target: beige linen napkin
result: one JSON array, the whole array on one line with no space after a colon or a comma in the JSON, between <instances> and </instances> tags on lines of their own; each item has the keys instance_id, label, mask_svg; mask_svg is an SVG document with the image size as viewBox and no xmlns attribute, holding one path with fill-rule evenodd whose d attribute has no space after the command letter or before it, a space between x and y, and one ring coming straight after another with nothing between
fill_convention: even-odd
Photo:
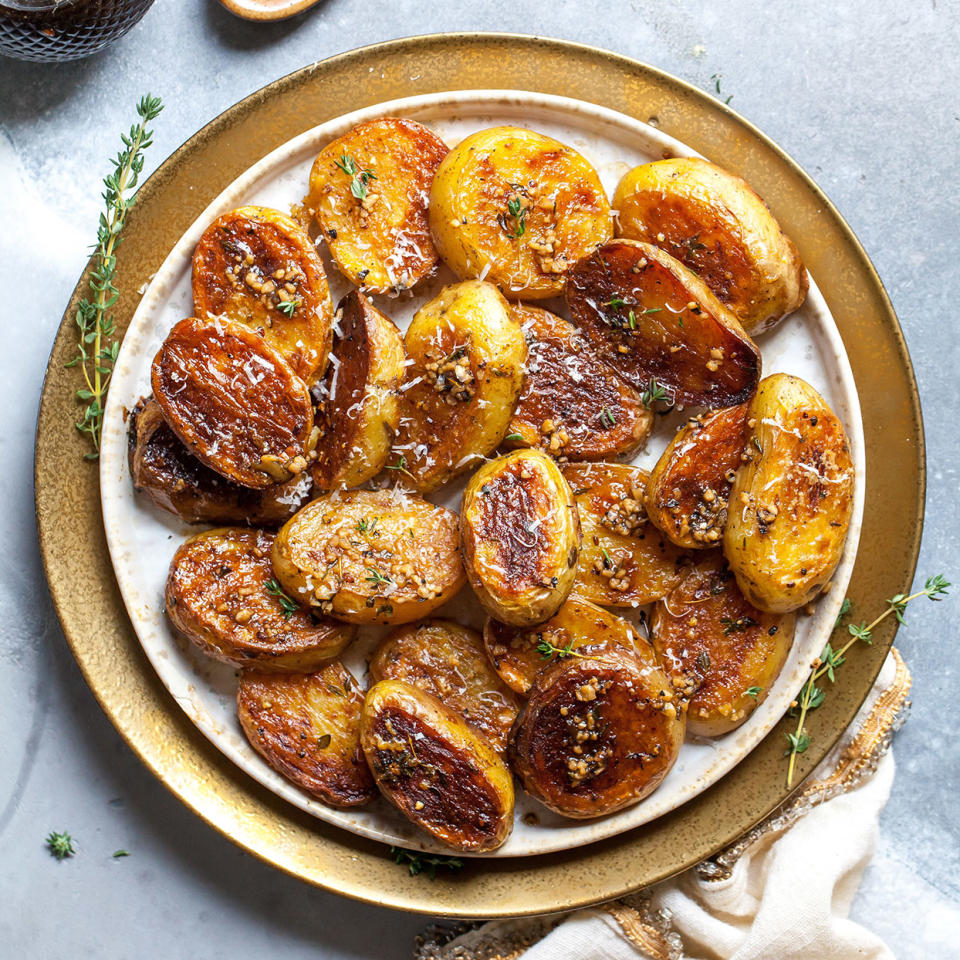
<instances>
[{"instance_id":1,"label":"beige linen napkin","mask_svg":"<svg viewBox=\"0 0 960 960\"><path fill-rule=\"evenodd\" d=\"M895 649L889 655L871 693L843 738L814 772L801 792L733 846L681 875L624 900L558 917L492 921L451 938L451 931L430 930L416 953L419 960L674 960L846 960L894 960L891 952L880 939L848 919L851 904L875 846L879 814L887 801L895 770L889 744L904 716L911 681L909 672Z\"/></svg>"}]
</instances>

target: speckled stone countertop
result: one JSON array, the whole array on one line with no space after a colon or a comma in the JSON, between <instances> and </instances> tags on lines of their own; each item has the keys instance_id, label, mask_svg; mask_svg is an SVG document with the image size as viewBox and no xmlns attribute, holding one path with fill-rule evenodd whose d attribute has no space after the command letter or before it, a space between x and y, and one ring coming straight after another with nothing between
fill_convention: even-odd
<instances>
[{"instance_id":1,"label":"speckled stone countertop","mask_svg":"<svg viewBox=\"0 0 960 960\"><path fill-rule=\"evenodd\" d=\"M0 359L1 450L8 467L0 531L10 549L0 560L0 697L5 734L0 743L0 937L6 956L31 958L224 957L405 957L427 919L364 906L309 888L241 852L191 814L142 767L98 708L70 655L47 596L36 543L31 472L36 408L50 344L96 228L100 178L118 132L130 122L131 101L143 90L162 95L168 106L157 127L149 168L227 106L264 84L317 59L360 45L414 33L493 29L558 36L635 56L712 91L716 74L733 107L775 139L817 180L858 234L886 284L910 345L926 415L929 473L927 522L917 579L938 571L957 582L959 444L950 410L960 358L953 317L960 294L956 247L960 226L959 3L955 0L923 0L908 7L885 0L757 5L749 0L666 0L609 5L603 17L583 16L583 5L477 0L464 9L402 0L375 10L354 0L328 0L291 21L261 27L235 19L212 0L164 0L122 41L87 61L46 67L0 59L0 255L9 287L0 307L8 344ZM897 642L914 674L913 713L896 740L897 778L882 822L878 849L854 906L854 918L885 937L899 960L954 956L960 937L960 756L943 703L957 679L960 654L953 601L913 606ZM58 865L42 846L47 831L64 828L79 838L80 856ZM131 856L111 860L118 847Z\"/></svg>"}]
</instances>

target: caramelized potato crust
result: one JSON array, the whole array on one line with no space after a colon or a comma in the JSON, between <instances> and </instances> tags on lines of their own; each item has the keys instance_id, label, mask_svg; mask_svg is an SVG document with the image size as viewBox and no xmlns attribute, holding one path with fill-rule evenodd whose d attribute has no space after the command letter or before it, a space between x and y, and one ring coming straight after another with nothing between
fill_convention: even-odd
<instances>
[{"instance_id":1,"label":"caramelized potato crust","mask_svg":"<svg viewBox=\"0 0 960 960\"><path fill-rule=\"evenodd\" d=\"M563 473L574 493L582 528L583 539L572 596L606 606L635 607L648 603L664 595L678 583L690 561L689 555L671 542L648 521L643 501L648 474L640 468L617 464L599 463L595 464L570 464L563 467Z\"/></svg>"},{"instance_id":2,"label":"caramelized potato crust","mask_svg":"<svg viewBox=\"0 0 960 960\"><path fill-rule=\"evenodd\" d=\"M202 318L222 317L243 323L261 335L290 365L294 372L309 383L324 370L329 352L333 310L325 272L310 237L292 219L277 210L247 205L221 216L210 225L200 239L193 258L193 293L196 316Z\"/></svg>"},{"instance_id":3,"label":"caramelized potato crust","mask_svg":"<svg viewBox=\"0 0 960 960\"><path fill-rule=\"evenodd\" d=\"M205 653L227 663L273 671L310 671L341 652L356 636L355 628L324 618L315 618L306 610L285 605L273 577L270 556L274 535L245 528L221 528L197 534L179 547L171 562L165 592L166 613L172 624Z\"/></svg>"},{"instance_id":4,"label":"caramelized potato crust","mask_svg":"<svg viewBox=\"0 0 960 960\"><path fill-rule=\"evenodd\" d=\"M575 578L581 536L579 519L572 492L556 464L539 449L519 450L485 464L469 481L463 496L460 529L463 558L468 578L479 600L498 620L521 626L541 622L553 615L569 594Z\"/></svg>"},{"instance_id":5,"label":"caramelized potato crust","mask_svg":"<svg viewBox=\"0 0 960 960\"><path fill-rule=\"evenodd\" d=\"M651 430L654 415L643 404L638 393L618 379L611 368L595 354L579 331L561 318L539 307L517 304L512 309L525 334L528 356L520 397L508 430L507 446L541 446L553 455L576 461L629 457L644 444Z\"/></svg>"},{"instance_id":6,"label":"caramelized potato crust","mask_svg":"<svg viewBox=\"0 0 960 960\"><path fill-rule=\"evenodd\" d=\"M726 522L729 496L736 470L740 466L746 437L747 405L741 404L691 418L671 440L648 479L645 494L645 505L649 519L675 543L688 549L710 548L720 544Z\"/></svg>"},{"instance_id":7,"label":"caramelized potato crust","mask_svg":"<svg viewBox=\"0 0 960 960\"><path fill-rule=\"evenodd\" d=\"M591 818L615 812L641 801L660 785L676 759L684 736L684 717L662 671L655 665L621 649L608 648L601 659L562 659L536 676L528 700L515 727L510 750L511 763L527 791L555 812L571 818Z\"/></svg>"},{"instance_id":8,"label":"caramelized potato crust","mask_svg":"<svg viewBox=\"0 0 960 960\"><path fill-rule=\"evenodd\" d=\"M505 752L507 739L518 710L516 696L502 681L487 659L481 635L475 631L449 620L436 619L398 628L382 640L370 661L369 670L374 683L387 679L402 680L430 693L459 715L500 753Z\"/></svg>"},{"instance_id":9,"label":"caramelized potato crust","mask_svg":"<svg viewBox=\"0 0 960 960\"><path fill-rule=\"evenodd\" d=\"M675 158L644 164L628 172L617 187L613 203L619 212L618 229L621 236L657 245L697 274L723 303L735 313L749 334L759 334L802 305L810 283L795 245L783 232L764 202L743 179L699 158Z\"/></svg>"},{"instance_id":10,"label":"caramelized potato crust","mask_svg":"<svg viewBox=\"0 0 960 960\"><path fill-rule=\"evenodd\" d=\"M854 470L844 426L815 389L798 377L778 373L764 380L749 407L749 416L755 423L747 450L753 458L739 469L730 494L730 509L723 542L724 552L745 596L758 608L772 612L792 611L811 601L829 580L841 557L853 510Z\"/></svg>"},{"instance_id":11,"label":"caramelized potato crust","mask_svg":"<svg viewBox=\"0 0 960 960\"><path fill-rule=\"evenodd\" d=\"M514 789L511 774L497 752L460 717L433 696L404 681L385 680L374 685L367 694L361 721L361 743L373 776L385 797L412 821L434 837L457 850L473 852L491 851L502 845L513 827Z\"/></svg>"},{"instance_id":12,"label":"caramelized potato crust","mask_svg":"<svg viewBox=\"0 0 960 960\"><path fill-rule=\"evenodd\" d=\"M277 526L294 514L308 494L311 486L309 477L299 476L285 484L277 484L265 490L255 491L232 483L203 464L189 453L164 420L158 404L151 398L141 400L131 413L128 428L128 459L135 490L148 496L156 506L178 516L187 523L232 524L263 526Z\"/></svg>"},{"instance_id":13,"label":"caramelized potato crust","mask_svg":"<svg viewBox=\"0 0 960 960\"><path fill-rule=\"evenodd\" d=\"M613 235L609 202L595 170L584 157L571 148L542 134L516 127L498 127L473 133L452 149L438 169L430 194L430 227L441 257L460 278L487 277L508 296L534 301L561 293L567 268Z\"/></svg>"},{"instance_id":14,"label":"caramelized potato crust","mask_svg":"<svg viewBox=\"0 0 960 960\"><path fill-rule=\"evenodd\" d=\"M403 377L405 356L402 337L394 322L378 310L358 291L353 291L340 302L337 311L337 334L328 371L322 383L322 397L315 418L320 434L311 475L318 491L328 491L338 486L355 487L374 477L386 461L399 418L397 387Z\"/></svg>"},{"instance_id":15,"label":"caramelized potato crust","mask_svg":"<svg viewBox=\"0 0 960 960\"><path fill-rule=\"evenodd\" d=\"M351 807L369 803L378 793L360 746L360 718L363 705L363 695L349 671L337 660L314 673L281 675L247 672L241 676L238 692L238 715L241 726L250 743L274 769L304 791L335 807Z\"/></svg>"},{"instance_id":16,"label":"caramelized potato crust","mask_svg":"<svg viewBox=\"0 0 960 960\"><path fill-rule=\"evenodd\" d=\"M192 454L218 473L243 486L262 490L277 482L284 482L306 469L313 422L311 397L305 383L264 339L244 325L230 321L187 318L173 327L153 361L151 377L153 392L167 423Z\"/></svg>"},{"instance_id":17,"label":"caramelized potato crust","mask_svg":"<svg viewBox=\"0 0 960 960\"><path fill-rule=\"evenodd\" d=\"M315 216L339 269L351 282L372 293L398 292L412 287L435 268L437 257L429 231L427 208L431 180L448 150L446 144L423 124L400 118L382 118L362 123L324 147L315 160L310 177L310 191L306 203Z\"/></svg>"},{"instance_id":18,"label":"caramelized potato crust","mask_svg":"<svg viewBox=\"0 0 960 960\"><path fill-rule=\"evenodd\" d=\"M652 379L676 402L721 407L741 403L751 398L760 376L761 355L730 310L724 306L699 278L670 255L646 243L616 239L579 261L569 272L565 296L573 317L599 355L630 385L639 390L648 389Z\"/></svg>"},{"instance_id":19,"label":"caramelized potato crust","mask_svg":"<svg viewBox=\"0 0 960 960\"><path fill-rule=\"evenodd\" d=\"M702 736L719 736L739 727L766 697L778 676L793 644L796 614L769 614L756 609L744 598L722 557L711 556L690 569L679 585L655 605L652 622L652 641L663 667L677 692L688 698L687 733Z\"/></svg>"},{"instance_id":20,"label":"caramelized potato crust","mask_svg":"<svg viewBox=\"0 0 960 960\"><path fill-rule=\"evenodd\" d=\"M355 490L314 499L280 529L272 551L273 570L287 593L296 600L351 623L403 624L426 616L453 597L466 582L459 552L458 518L456 513L404 492Z\"/></svg>"}]
</instances>

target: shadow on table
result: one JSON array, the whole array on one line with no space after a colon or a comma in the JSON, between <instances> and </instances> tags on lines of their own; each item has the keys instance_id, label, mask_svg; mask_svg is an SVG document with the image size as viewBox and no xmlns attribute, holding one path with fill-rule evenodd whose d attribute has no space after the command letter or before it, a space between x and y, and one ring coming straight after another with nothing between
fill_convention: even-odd
<instances>
[{"instance_id":1,"label":"shadow on table","mask_svg":"<svg viewBox=\"0 0 960 960\"><path fill-rule=\"evenodd\" d=\"M304 27L312 16L323 10L326 5L326 0L322 0L314 6L291 18L277 21L248 21L233 14L225 8L216 0L206 0L204 8L205 25L208 30L216 32L219 40L225 47L240 51L252 51L275 44Z\"/></svg>"},{"instance_id":2,"label":"shadow on table","mask_svg":"<svg viewBox=\"0 0 960 960\"><path fill-rule=\"evenodd\" d=\"M23 61L0 57L0 125L41 117L50 110L61 109L99 74L109 68L110 51L106 49L85 59L55 63Z\"/></svg>"}]
</instances>

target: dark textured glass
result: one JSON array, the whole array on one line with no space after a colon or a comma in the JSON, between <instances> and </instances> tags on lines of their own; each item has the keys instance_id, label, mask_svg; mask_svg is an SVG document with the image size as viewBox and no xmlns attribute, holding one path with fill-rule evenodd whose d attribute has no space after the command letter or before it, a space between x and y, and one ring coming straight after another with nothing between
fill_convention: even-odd
<instances>
[{"instance_id":1,"label":"dark textured glass","mask_svg":"<svg viewBox=\"0 0 960 960\"><path fill-rule=\"evenodd\" d=\"M21 0L0 0L0 55L26 60L41 61L58 61L82 58L98 50L124 34L142 18L153 0Z\"/></svg>"}]
</instances>

